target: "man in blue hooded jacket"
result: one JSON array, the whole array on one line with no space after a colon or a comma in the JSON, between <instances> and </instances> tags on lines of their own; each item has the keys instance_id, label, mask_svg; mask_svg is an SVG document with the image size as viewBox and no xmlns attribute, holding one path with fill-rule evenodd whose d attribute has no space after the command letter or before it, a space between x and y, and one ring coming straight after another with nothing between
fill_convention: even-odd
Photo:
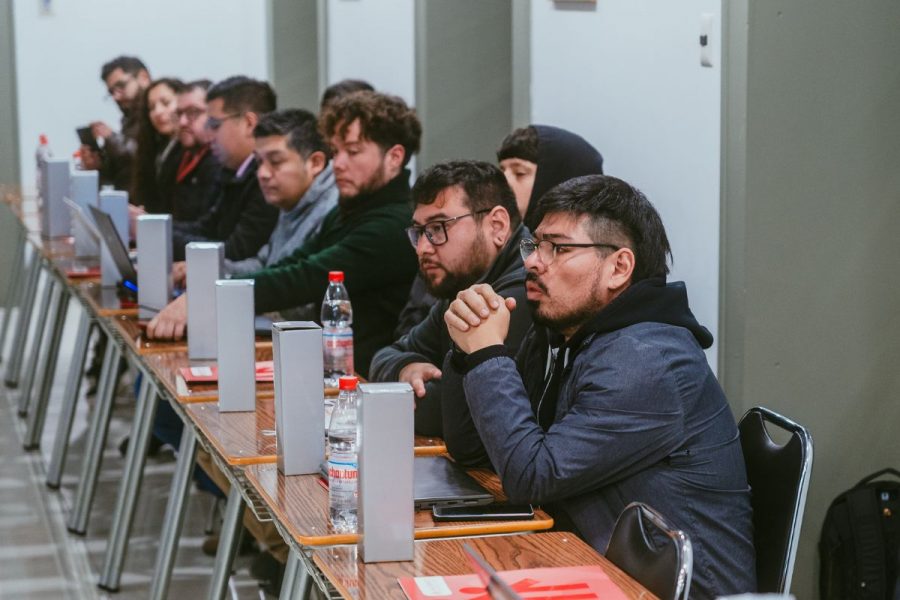
<instances>
[{"instance_id":1,"label":"man in blue hooded jacket","mask_svg":"<svg viewBox=\"0 0 900 600\"><path fill-rule=\"evenodd\" d=\"M603 553L619 513L632 501L648 503L689 536L694 549L692 599L755 591L755 570L750 493L737 429L725 397L702 352L713 338L692 316L683 283L666 284L670 248L660 217L640 191L613 177L596 175L577 178L557 186L541 198L537 208L535 237L520 242L526 273L526 296L536 324L513 360L503 345L514 300L500 298L487 284L461 291L444 316L455 347L445 360L443 410L445 440L452 456L465 464L488 464L496 470L511 501L541 504L555 517L558 527L575 532Z\"/></svg>"}]
</instances>

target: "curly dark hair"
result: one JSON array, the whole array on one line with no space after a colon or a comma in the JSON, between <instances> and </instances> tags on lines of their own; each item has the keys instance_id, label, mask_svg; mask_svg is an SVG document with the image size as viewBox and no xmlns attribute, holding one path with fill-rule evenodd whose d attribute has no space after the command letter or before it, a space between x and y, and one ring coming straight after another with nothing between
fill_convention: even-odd
<instances>
[{"instance_id":1,"label":"curly dark hair","mask_svg":"<svg viewBox=\"0 0 900 600\"><path fill-rule=\"evenodd\" d=\"M331 103L337 99L351 93L358 91L374 91L375 89L371 84L366 81L357 79L344 79L327 87L323 93L321 98L320 109Z\"/></svg>"},{"instance_id":2,"label":"curly dark hair","mask_svg":"<svg viewBox=\"0 0 900 600\"><path fill-rule=\"evenodd\" d=\"M465 195L464 204L473 212L488 211L497 206L503 207L509 215L511 228L515 229L521 221L514 194L501 170L494 165L483 161L469 160L451 160L434 165L425 170L417 179L412 189L412 200L415 205L430 205L435 201L439 193L445 189L457 186L462 189ZM483 214L476 214L474 218L478 222L483 218Z\"/></svg>"},{"instance_id":3,"label":"curly dark hair","mask_svg":"<svg viewBox=\"0 0 900 600\"><path fill-rule=\"evenodd\" d=\"M101 80L105 82L109 75L117 69L121 69L125 73L135 76L139 74L142 70L147 72L147 68L142 60L134 56L120 55L101 66Z\"/></svg>"},{"instance_id":4,"label":"curly dark hair","mask_svg":"<svg viewBox=\"0 0 900 600\"><path fill-rule=\"evenodd\" d=\"M534 163L538 163L538 145L539 143L537 131L532 125L514 130L504 139L496 153L498 162L511 158L515 158L528 161Z\"/></svg>"},{"instance_id":5,"label":"curly dark hair","mask_svg":"<svg viewBox=\"0 0 900 600\"><path fill-rule=\"evenodd\" d=\"M349 126L356 120L360 122L361 137L376 143L384 152L396 144L402 145L405 152L403 166L407 164L412 156L419 150L422 127L414 109L409 107L402 98L373 91L357 91L339 98L324 107L319 119L319 128L324 138L328 140L336 134L345 135Z\"/></svg>"},{"instance_id":6,"label":"curly dark hair","mask_svg":"<svg viewBox=\"0 0 900 600\"><path fill-rule=\"evenodd\" d=\"M568 213L579 217L583 215L588 217L587 231L594 243L608 243L631 248L635 256L635 263L632 279L633 283L652 277L664 277L669 271L667 260L672 258L671 249L662 220L654 207L642 192L620 179L604 175L589 175L571 179L554 187L539 199L536 216L538 224L548 213Z\"/></svg>"},{"instance_id":7,"label":"curly dark hair","mask_svg":"<svg viewBox=\"0 0 900 600\"><path fill-rule=\"evenodd\" d=\"M147 103L150 92L161 85L169 88L176 94L181 93L186 88L181 80L174 78L161 78L154 81L141 93L137 107L139 123L137 138L137 148L130 192L132 202L142 205L152 210L159 206L159 201L164 199L157 199L157 159L173 138L160 134L154 127L150 119Z\"/></svg>"}]
</instances>

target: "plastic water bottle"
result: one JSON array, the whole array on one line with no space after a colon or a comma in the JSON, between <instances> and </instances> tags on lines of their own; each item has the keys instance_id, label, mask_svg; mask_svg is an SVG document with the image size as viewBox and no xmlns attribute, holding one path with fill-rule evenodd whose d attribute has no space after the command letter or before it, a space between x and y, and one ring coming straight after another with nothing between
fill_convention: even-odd
<instances>
[{"instance_id":1,"label":"plastic water bottle","mask_svg":"<svg viewBox=\"0 0 900 600\"><path fill-rule=\"evenodd\" d=\"M352 308L347 291L343 283L344 275L342 271L331 271L329 275L329 284L321 308L321 321L323 329L324 375L326 387L336 387L338 378L343 375L350 375L354 374L353 355Z\"/></svg>"},{"instance_id":2,"label":"plastic water bottle","mask_svg":"<svg viewBox=\"0 0 900 600\"><path fill-rule=\"evenodd\" d=\"M358 378L353 376L344 376L339 379L340 394L332 412L328 435L328 449L329 515L334 530L341 533L355 532L357 528L358 484L357 412L358 394L357 390Z\"/></svg>"},{"instance_id":3,"label":"plastic water bottle","mask_svg":"<svg viewBox=\"0 0 900 600\"><path fill-rule=\"evenodd\" d=\"M38 197L41 197L42 174L44 165L47 159L52 158L52 152L50 148L46 134L40 134L39 139L39 144L35 152L36 166L36 185L35 190Z\"/></svg>"}]
</instances>

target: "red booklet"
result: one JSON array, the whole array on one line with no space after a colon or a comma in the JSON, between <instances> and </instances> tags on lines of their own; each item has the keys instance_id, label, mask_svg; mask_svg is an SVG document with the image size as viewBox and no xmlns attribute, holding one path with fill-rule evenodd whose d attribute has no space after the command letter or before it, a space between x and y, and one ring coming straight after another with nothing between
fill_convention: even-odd
<instances>
[{"instance_id":1,"label":"red booklet","mask_svg":"<svg viewBox=\"0 0 900 600\"><path fill-rule=\"evenodd\" d=\"M217 366L199 366L197 367L187 367L179 369L179 373L186 383L215 383L218 379L218 370ZM274 382L274 374L273 361L256 361L255 378L257 382Z\"/></svg>"},{"instance_id":2,"label":"red booklet","mask_svg":"<svg viewBox=\"0 0 900 600\"><path fill-rule=\"evenodd\" d=\"M499 571L498 575L524 600L624 600L628 597L608 576L600 566L581 566L577 567L544 568L504 571ZM477 574L456 576L406 577L397 579L409 600L492 600Z\"/></svg>"},{"instance_id":3,"label":"red booklet","mask_svg":"<svg viewBox=\"0 0 900 600\"><path fill-rule=\"evenodd\" d=\"M73 267L66 270L66 276L71 279L90 278L96 278L101 276L101 272L100 267Z\"/></svg>"}]
</instances>

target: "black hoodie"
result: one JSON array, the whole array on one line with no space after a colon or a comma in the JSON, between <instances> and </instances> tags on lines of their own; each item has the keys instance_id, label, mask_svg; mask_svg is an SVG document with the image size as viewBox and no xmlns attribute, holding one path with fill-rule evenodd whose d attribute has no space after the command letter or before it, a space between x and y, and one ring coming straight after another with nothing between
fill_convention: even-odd
<instances>
[{"instance_id":1,"label":"black hoodie","mask_svg":"<svg viewBox=\"0 0 900 600\"><path fill-rule=\"evenodd\" d=\"M527 210L523 220L530 230L534 231L538 224L534 222L537 201L549 190L559 184L579 176L603 174L603 157L593 146L581 137L564 129L543 125L533 125L538 137L538 155L536 175Z\"/></svg>"}]
</instances>

